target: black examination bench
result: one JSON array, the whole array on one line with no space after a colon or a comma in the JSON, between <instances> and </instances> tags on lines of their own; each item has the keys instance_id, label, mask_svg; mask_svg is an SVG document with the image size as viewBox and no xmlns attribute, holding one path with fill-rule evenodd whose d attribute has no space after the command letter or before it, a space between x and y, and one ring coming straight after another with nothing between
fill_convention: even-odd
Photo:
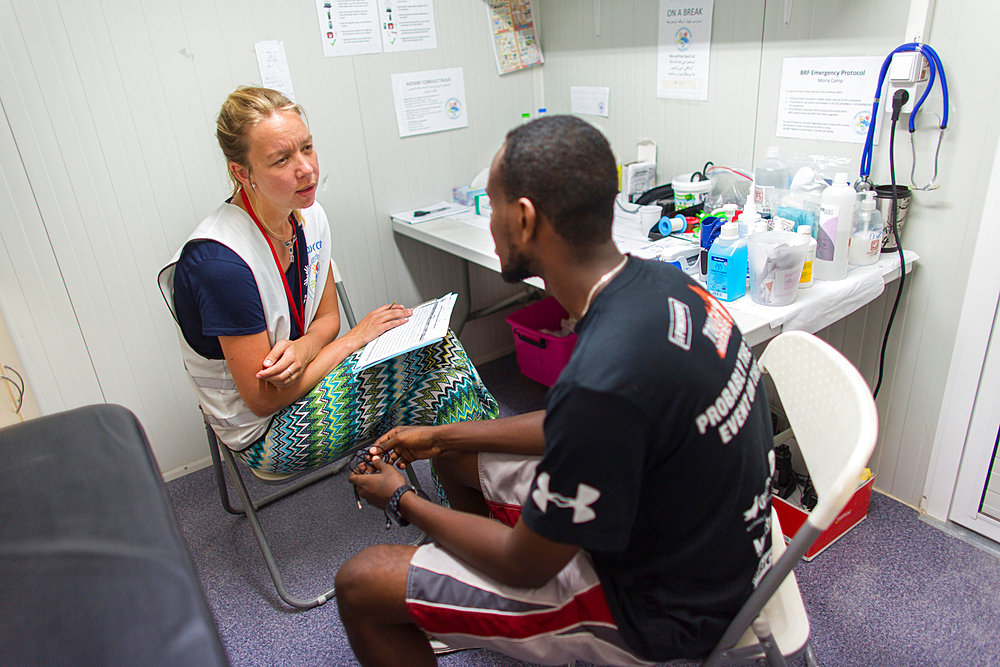
<instances>
[{"instance_id":1,"label":"black examination bench","mask_svg":"<svg viewBox=\"0 0 1000 667\"><path fill-rule=\"evenodd\" d=\"M36 665L111 666L126 665L192 667L228 665L227 658L142 427L129 410L113 405L92 405L0 429L0 665Z\"/></svg>"}]
</instances>

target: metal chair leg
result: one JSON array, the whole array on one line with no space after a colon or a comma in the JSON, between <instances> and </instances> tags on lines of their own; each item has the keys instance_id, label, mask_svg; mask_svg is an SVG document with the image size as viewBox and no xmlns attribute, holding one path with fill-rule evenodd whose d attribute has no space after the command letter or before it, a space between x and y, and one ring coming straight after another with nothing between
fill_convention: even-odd
<instances>
[{"instance_id":1,"label":"metal chair leg","mask_svg":"<svg viewBox=\"0 0 1000 667\"><path fill-rule=\"evenodd\" d=\"M292 476L283 488L257 501L252 501L231 450L220 443L211 427L206 423L206 429L214 471L222 505L229 514L246 515L265 561L266 566L280 598L295 609L306 610L321 605L335 597L335 587L312 599L302 599L290 594L284 586L283 578L277 566L257 515L256 511L303 488L336 474L341 469L328 466L320 471ZM230 501L221 458L224 458L241 504L240 508L234 507ZM412 466L406 466L405 473L414 487L420 488L420 483ZM410 545L418 546L426 540L422 532ZM351 451L366 445L359 442Z\"/></svg>"},{"instance_id":2,"label":"metal chair leg","mask_svg":"<svg viewBox=\"0 0 1000 667\"><path fill-rule=\"evenodd\" d=\"M335 596L335 587L315 598L309 599L301 599L289 594L284 585L282 576L278 569L256 513L256 509L250 498L231 451L226 447L222 453L234 483L246 516L249 521L268 570L280 598L292 607L303 610L310 609L324 604ZM288 494L283 492L282 497Z\"/></svg>"},{"instance_id":3,"label":"metal chair leg","mask_svg":"<svg viewBox=\"0 0 1000 667\"><path fill-rule=\"evenodd\" d=\"M808 667L819 667L819 664L815 654L813 646L811 640L807 640L805 651L806 662Z\"/></svg>"}]
</instances>

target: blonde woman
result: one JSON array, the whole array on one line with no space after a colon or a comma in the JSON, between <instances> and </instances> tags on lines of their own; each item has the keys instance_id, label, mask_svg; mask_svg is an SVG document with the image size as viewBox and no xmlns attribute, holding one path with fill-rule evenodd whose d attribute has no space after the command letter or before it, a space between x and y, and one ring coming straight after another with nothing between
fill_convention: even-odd
<instances>
[{"instance_id":1,"label":"blonde woman","mask_svg":"<svg viewBox=\"0 0 1000 667\"><path fill-rule=\"evenodd\" d=\"M315 198L319 176L318 156L302 109L275 90L242 86L228 96L217 119L217 135L234 189L232 196L200 224L159 276L159 285L178 325L185 366L197 397L218 438L252 469L265 474L284 474L307 470L342 456L353 441L379 434L398 424L435 424L495 418L499 408L451 331L443 341L355 373L357 351L382 333L407 321L412 311L399 305L377 307L343 335L331 265L331 239L327 216Z\"/></svg>"}]
</instances>

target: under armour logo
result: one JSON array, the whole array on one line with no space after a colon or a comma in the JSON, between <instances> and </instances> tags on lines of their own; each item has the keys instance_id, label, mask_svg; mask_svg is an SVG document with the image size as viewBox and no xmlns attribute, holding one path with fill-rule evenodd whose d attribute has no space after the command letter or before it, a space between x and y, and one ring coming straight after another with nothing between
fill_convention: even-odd
<instances>
[{"instance_id":1,"label":"under armour logo","mask_svg":"<svg viewBox=\"0 0 1000 667\"><path fill-rule=\"evenodd\" d=\"M550 501L557 506L563 508L573 507L572 523L576 524L588 522L596 518L596 514L590 506L601 496L601 492L593 487L582 483L578 484L576 497L570 498L549 491L550 474L546 472L538 474L537 487L532 493L532 498L540 510L544 513Z\"/></svg>"}]
</instances>

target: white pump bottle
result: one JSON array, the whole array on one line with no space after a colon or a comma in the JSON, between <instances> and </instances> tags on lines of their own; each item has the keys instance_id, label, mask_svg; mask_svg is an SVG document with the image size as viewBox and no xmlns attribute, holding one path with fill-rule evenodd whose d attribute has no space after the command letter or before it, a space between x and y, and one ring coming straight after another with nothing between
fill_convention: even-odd
<instances>
[{"instance_id":1,"label":"white pump bottle","mask_svg":"<svg viewBox=\"0 0 1000 667\"><path fill-rule=\"evenodd\" d=\"M848 173L838 172L835 176L834 183L825 189L821 195L819 224L817 230L817 246L814 267L815 279L832 281L846 279L848 269L849 249L849 241L853 223L853 215L858 193L848 183Z\"/></svg>"}]
</instances>

